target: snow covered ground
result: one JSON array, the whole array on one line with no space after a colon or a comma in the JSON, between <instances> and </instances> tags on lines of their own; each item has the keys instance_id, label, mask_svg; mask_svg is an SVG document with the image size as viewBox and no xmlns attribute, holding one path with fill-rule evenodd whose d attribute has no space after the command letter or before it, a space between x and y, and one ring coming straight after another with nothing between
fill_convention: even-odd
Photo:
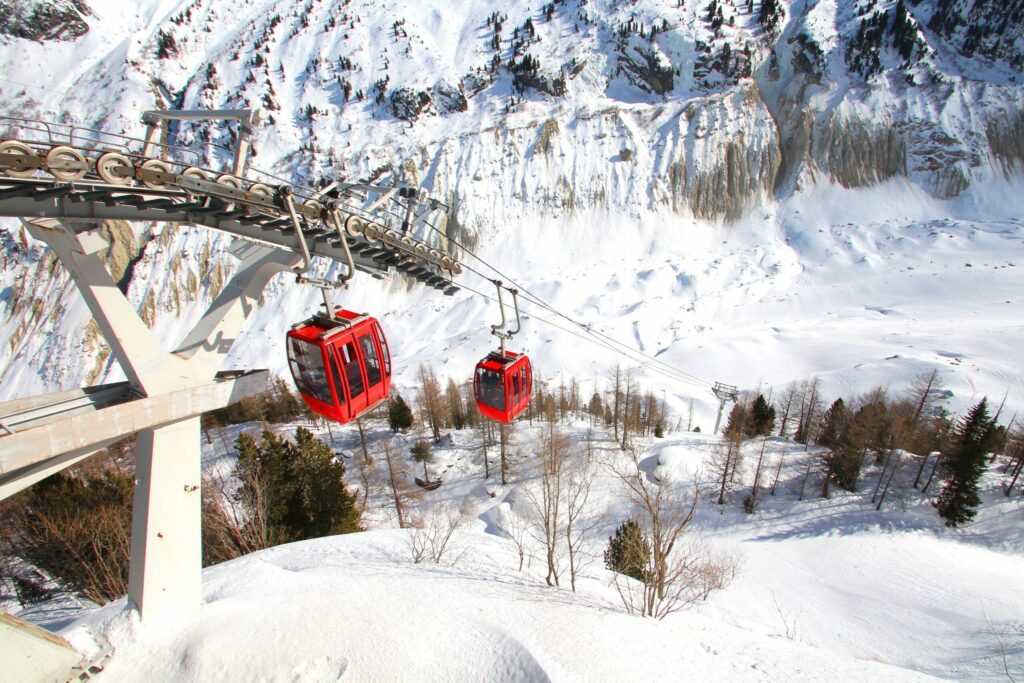
<instances>
[{"instance_id":1,"label":"snow covered ground","mask_svg":"<svg viewBox=\"0 0 1024 683\"><path fill-rule=\"evenodd\" d=\"M454 431L450 446L436 448L430 474L446 482L416 505L421 511L452 501L469 501L473 516L442 563L411 563L409 532L398 530L383 500L372 501L368 532L281 546L205 570L203 605L196 613L141 626L121 602L88 613L28 614L77 643L89 644L89 630L106 635L115 651L100 680L206 680L226 678L272 680L652 680L683 677L752 680L904 680L932 676L970 680L1004 680L1004 663L1016 677L1024 668L1024 598L1019 579L1024 568L1024 501L999 494L1000 470L993 467L984 481L985 503L977 520L960 531L945 530L926 497L910 486L917 462L906 461L881 513L870 501L879 466L868 467L859 493L835 492L830 499L819 499L820 480L812 473L802 501L797 500L810 451L775 437L766 443L766 476L757 513L747 516L738 506L751 481L760 441L746 445L746 488L737 489L724 507L704 498L690 536L741 559L741 571L731 585L688 610L655 622L626 614L600 558L606 539L631 510L610 468L627 462L624 455L598 432L593 514L602 516L577 593L545 586L543 560L538 554L519 573L515 547L493 524L502 508L525 513L528 503L522 491L533 477L533 449L541 428L524 424L518 429L516 475L507 487L485 482L475 434ZM685 482L703 471L718 437L683 433L642 444L641 463L653 476ZM227 472L231 462L225 446L238 432L234 428L205 448L206 469ZM349 480L357 480L351 456L359 449L356 433L334 429L334 447L346 456ZM588 426L580 421L568 428L576 440L584 439ZM386 435L386 426L377 423L367 431L372 442ZM774 497L768 492L779 457L783 464ZM420 467L407 460L411 477Z\"/></svg>"}]
</instances>

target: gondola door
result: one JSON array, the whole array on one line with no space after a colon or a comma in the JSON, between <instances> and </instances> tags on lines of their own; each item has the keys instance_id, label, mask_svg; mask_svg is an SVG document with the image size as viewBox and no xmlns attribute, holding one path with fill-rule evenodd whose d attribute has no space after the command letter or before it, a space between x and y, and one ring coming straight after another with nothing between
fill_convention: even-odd
<instances>
[{"instance_id":1,"label":"gondola door","mask_svg":"<svg viewBox=\"0 0 1024 683\"><path fill-rule=\"evenodd\" d=\"M341 335L335 342L330 344L330 350L333 354L347 390L347 400L349 415L361 415L366 409L368 404L366 388L366 380L355 339L351 334Z\"/></svg>"}]
</instances>

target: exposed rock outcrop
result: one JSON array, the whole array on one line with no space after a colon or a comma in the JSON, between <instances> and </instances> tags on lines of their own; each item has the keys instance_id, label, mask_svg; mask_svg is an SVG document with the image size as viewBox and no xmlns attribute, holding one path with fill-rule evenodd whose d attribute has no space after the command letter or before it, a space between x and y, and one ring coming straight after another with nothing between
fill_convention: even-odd
<instances>
[{"instance_id":1,"label":"exposed rock outcrop","mask_svg":"<svg viewBox=\"0 0 1024 683\"><path fill-rule=\"evenodd\" d=\"M988 145L991 155L1005 175L1024 170L1024 112L1019 111L1001 116L994 116L987 121L985 132Z\"/></svg>"},{"instance_id":2,"label":"exposed rock outcrop","mask_svg":"<svg viewBox=\"0 0 1024 683\"><path fill-rule=\"evenodd\" d=\"M873 185L896 176L906 174L906 144L898 132L891 127L882 125L873 125L854 119L845 119L834 115L826 123L816 137L813 156L821 168L826 171L832 181L849 188Z\"/></svg>"},{"instance_id":3,"label":"exposed rock outcrop","mask_svg":"<svg viewBox=\"0 0 1024 683\"><path fill-rule=\"evenodd\" d=\"M84 0L0 0L0 34L38 41L69 41L74 40L86 34L89 28L86 18L92 14Z\"/></svg>"},{"instance_id":4,"label":"exposed rock outcrop","mask_svg":"<svg viewBox=\"0 0 1024 683\"><path fill-rule=\"evenodd\" d=\"M629 82L642 90L660 95L665 95L673 89L675 69L668 57L652 46L630 42L620 53L618 59L619 66Z\"/></svg>"}]
</instances>

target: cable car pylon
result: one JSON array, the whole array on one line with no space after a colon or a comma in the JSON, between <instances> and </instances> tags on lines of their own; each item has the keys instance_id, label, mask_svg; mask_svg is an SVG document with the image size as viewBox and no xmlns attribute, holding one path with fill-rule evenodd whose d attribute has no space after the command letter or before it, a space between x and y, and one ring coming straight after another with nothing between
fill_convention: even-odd
<instances>
[{"instance_id":1,"label":"cable car pylon","mask_svg":"<svg viewBox=\"0 0 1024 683\"><path fill-rule=\"evenodd\" d=\"M474 374L474 393L479 411L483 416L508 424L524 412L529 404L532 388L532 366L527 355L506 350L505 343L521 331L521 320L518 305L518 290L510 289L516 318L516 330L506 330L508 325L505 313L502 291L504 287L500 280L491 281L497 288L501 322L491 326L491 334L499 338L500 347L498 351L490 353L477 364Z\"/></svg>"},{"instance_id":2,"label":"cable car pylon","mask_svg":"<svg viewBox=\"0 0 1024 683\"><path fill-rule=\"evenodd\" d=\"M726 401L731 401L735 402L738 398L738 388L732 385L725 384L720 382L715 382L711 390L719 400L719 406L715 426L713 433L717 435L719 428Z\"/></svg>"}]
</instances>

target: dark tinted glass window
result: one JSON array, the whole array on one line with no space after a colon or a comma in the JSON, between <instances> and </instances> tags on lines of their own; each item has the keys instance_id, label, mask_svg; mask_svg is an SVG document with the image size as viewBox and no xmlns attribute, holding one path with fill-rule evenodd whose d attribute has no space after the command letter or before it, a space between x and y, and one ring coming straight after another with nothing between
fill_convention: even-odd
<instances>
[{"instance_id":1,"label":"dark tinted glass window","mask_svg":"<svg viewBox=\"0 0 1024 683\"><path fill-rule=\"evenodd\" d=\"M503 379L501 374L484 368L477 369L477 401L483 404L499 410L505 410L506 406Z\"/></svg>"},{"instance_id":2,"label":"dark tinted glass window","mask_svg":"<svg viewBox=\"0 0 1024 683\"><path fill-rule=\"evenodd\" d=\"M287 348L289 367L299 391L323 403L333 404L324 363L322 350L320 346L295 337L288 337Z\"/></svg>"},{"instance_id":3,"label":"dark tinted glass window","mask_svg":"<svg viewBox=\"0 0 1024 683\"><path fill-rule=\"evenodd\" d=\"M390 354L387 340L378 324L374 323L373 329L379 341L382 353L382 358L384 366L384 374L389 377L391 376L391 365Z\"/></svg>"},{"instance_id":4,"label":"dark tinted glass window","mask_svg":"<svg viewBox=\"0 0 1024 683\"><path fill-rule=\"evenodd\" d=\"M348 383L350 394L353 399L362 394L364 390L364 386L360 368L359 360L353 343L349 342L343 345L342 350L344 369Z\"/></svg>"},{"instance_id":5,"label":"dark tinted glass window","mask_svg":"<svg viewBox=\"0 0 1024 683\"><path fill-rule=\"evenodd\" d=\"M375 343L371 336L369 334L359 337L359 343L362 350L366 368L367 382L370 387L374 386L380 382L382 377L378 355Z\"/></svg>"},{"instance_id":6,"label":"dark tinted glass window","mask_svg":"<svg viewBox=\"0 0 1024 683\"><path fill-rule=\"evenodd\" d=\"M332 353L330 356L330 362L331 374L338 400L338 405L344 405L346 401L342 377L338 369L336 358Z\"/></svg>"}]
</instances>

